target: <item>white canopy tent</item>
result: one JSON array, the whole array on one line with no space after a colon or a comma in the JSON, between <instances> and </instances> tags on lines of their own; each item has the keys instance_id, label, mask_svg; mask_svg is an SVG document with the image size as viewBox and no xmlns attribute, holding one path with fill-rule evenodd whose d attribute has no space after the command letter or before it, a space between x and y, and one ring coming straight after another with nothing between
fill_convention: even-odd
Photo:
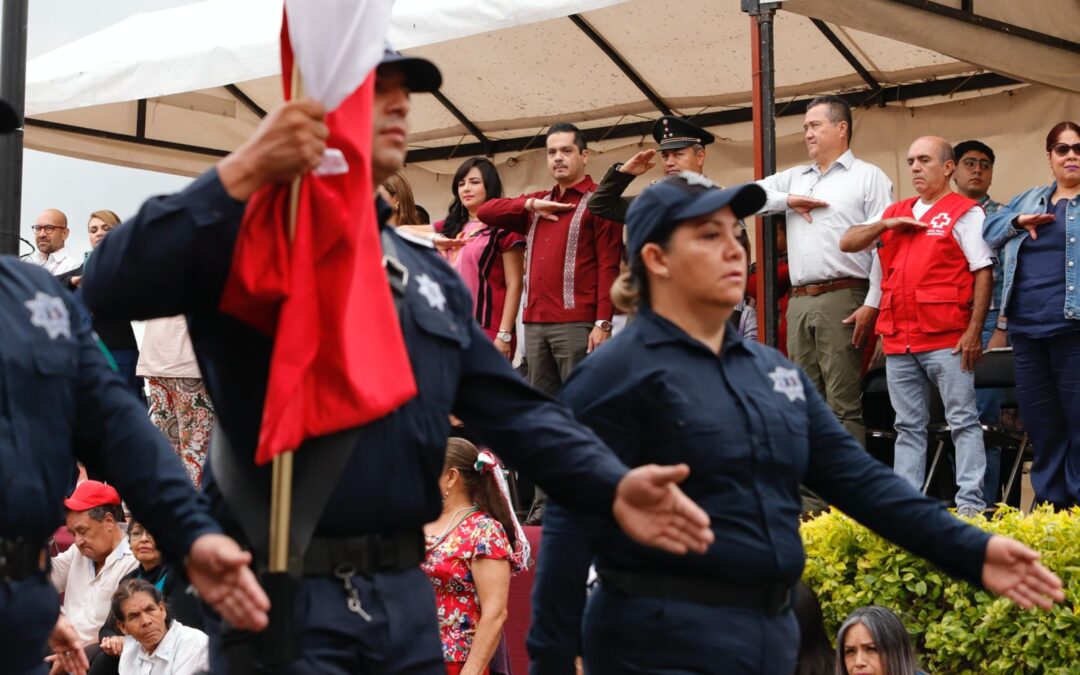
<instances>
[{"instance_id":1,"label":"white canopy tent","mask_svg":"<svg viewBox=\"0 0 1080 675\"><path fill-rule=\"evenodd\" d=\"M390 39L397 48L435 60L446 76L441 96L414 96L409 171L420 200L437 210L448 198L446 179L464 156L490 153L501 166L509 191L543 187L549 182L538 147L542 130L554 120L572 121L587 130L594 155L647 141L651 121L667 110L692 117L721 137L709 160L709 175L726 182L750 178L749 128L751 92L749 21L736 0L660 3L653 0L439 0L397 0ZM881 164L900 184L899 160L912 134L937 131L955 139L979 135L1022 140L1026 150L1052 122L1080 113L1080 50L1073 27L1080 24L1080 4L1073 0L1016 3L1010 0L976 0L979 13L965 12L972 0L788 0L776 19L775 62L780 166L803 158L796 119L809 96L839 92L855 103L871 104L856 116L856 150ZM200 3L136 16L31 61L27 79L27 147L71 156L188 175L198 173L249 135L262 114L280 104L277 50L280 0L207 0ZM1002 176L1010 193L1041 179L1026 169L1030 151L1015 176Z\"/></svg>"}]
</instances>

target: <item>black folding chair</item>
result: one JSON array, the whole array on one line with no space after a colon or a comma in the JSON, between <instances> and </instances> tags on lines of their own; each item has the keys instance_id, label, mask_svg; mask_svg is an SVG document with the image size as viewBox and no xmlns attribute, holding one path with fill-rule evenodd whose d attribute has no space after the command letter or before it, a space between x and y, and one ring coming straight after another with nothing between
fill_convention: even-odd
<instances>
[{"instance_id":1,"label":"black folding chair","mask_svg":"<svg viewBox=\"0 0 1080 675\"><path fill-rule=\"evenodd\" d=\"M1019 480L1022 474L1023 461L1031 459L1032 446L1026 431L1005 427L1000 421L997 425L982 424L986 444L999 447L1015 452L1008 478L1002 489L1002 501L1015 506L1020 507L1020 489ZM1005 409L1018 407L1015 394L1015 372L1012 348L1004 348L986 352L975 370L975 388L996 388L1004 390L1001 407Z\"/></svg>"}]
</instances>

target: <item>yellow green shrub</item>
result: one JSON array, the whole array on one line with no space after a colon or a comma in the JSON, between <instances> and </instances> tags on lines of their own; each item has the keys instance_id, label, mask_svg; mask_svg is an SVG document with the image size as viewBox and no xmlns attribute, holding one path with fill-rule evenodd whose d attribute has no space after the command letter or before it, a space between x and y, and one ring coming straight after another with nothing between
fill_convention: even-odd
<instances>
[{"instance_id":1,"label":"yellow green shrub","mask_svg":"<svg viewBox=\"0 0 1080 675\"><path fill-rule=\"evenodd\" d=\"M853 609L875 603L897 611L915 640L923 667L934 674L967 675L1032 673L1049 675L1080 674L1080 508L1058 513L1043 507L1026 516L1015 509L1003 508L990 520L976 519L969 521L989 532L1010 536L1041 552L1044 564L1061 577L1065 585L1066 600L1052 611L1024 611L1007 600L951 578L932 565L877 536L847 516L834 510L803 524L801 530L807 556L803 580L814 590L820 600L828 632L833 640L842 622Z\"/></svg>"}]
</instances>

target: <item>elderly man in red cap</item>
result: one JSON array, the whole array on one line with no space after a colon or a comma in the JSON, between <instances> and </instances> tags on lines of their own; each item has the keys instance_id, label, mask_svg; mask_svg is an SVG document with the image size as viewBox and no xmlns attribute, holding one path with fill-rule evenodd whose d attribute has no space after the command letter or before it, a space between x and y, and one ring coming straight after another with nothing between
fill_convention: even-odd
<instances>
[{"instance_id":1,"label":"elderly man in red cap","mask_svg":"<svg viewBox=\"0 0 1080 675\"><path fill-rule=\"evenodd\" d=\"M51 580L58 593L64 594L63 611L84 645L94 645L87 650L91 660L97 653L96 643L99 630L109 615L112 596L122 578L139 565L132 552L124 528L124 514L120 496L113 487L94 480L85 480L77 486L71 496L63 501L67 509L66 524L74 539L74 545L52 559Z\"/></svg>"}]
</instances>

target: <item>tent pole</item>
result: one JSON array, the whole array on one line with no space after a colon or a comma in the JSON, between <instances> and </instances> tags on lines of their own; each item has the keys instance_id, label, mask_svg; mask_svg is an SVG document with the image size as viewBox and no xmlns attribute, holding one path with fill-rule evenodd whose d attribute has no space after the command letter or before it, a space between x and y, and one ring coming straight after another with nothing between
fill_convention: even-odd
<instances>
[{"instance_id":1,"label":"tent pole","mask_svg":"<svg viewBox=\"0 0 1080 675\"><path fill-rule=\"evenodd\" d=\"M755 180L776 173L774 75L773 24L777 3L761 3L753 0L751 8L745 0L743 9L751 15L754 161ZM756 291L758 302L759 340L773 347L778 346L778 311L776 293L777 262L775 220L772 215L757 218L755 245L757 261Z\"/></svg>"},{"instance_id":2,"label":"tent pole","mask_svg":"<svg viewBox=\"0 0 1080 675\"><path fill-rule=\"evenodd\" d=\"M26 54L28 0L4 0L2 18L0 47L0 97L12 107L19 119L23 118L25 106ZM23 129L19 128L12 133L0 135L0 254L18 254L20 241L21 200L23 165Z\"/></svg>"}]
</instances>

